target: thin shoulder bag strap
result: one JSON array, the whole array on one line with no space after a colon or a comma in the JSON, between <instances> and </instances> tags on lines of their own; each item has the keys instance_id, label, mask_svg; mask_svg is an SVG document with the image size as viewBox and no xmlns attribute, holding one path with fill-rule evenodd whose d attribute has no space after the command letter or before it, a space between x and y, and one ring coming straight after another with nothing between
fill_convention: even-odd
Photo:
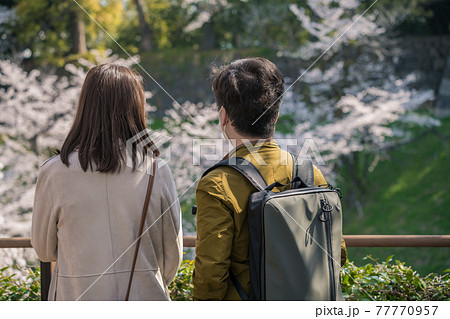
<instances>
[{"instance_id":1,"label":"thin shoulder bag strap","mask_svg":"<svg viewBox=\"0 0 450 319\"><path fill-rule=\"evenodd\" d=\"M125 301L128 301L129 299L130 292L134 273L138 254L142 235L145 223L146 218L151 197L154 181L156 170L156 159L153 159L152 168L152 172L149 178L146 195L142 212L141 217L140 225L137 239L136 244L129 280L128 286L126 294Z\"/></svg>"}]
</instances>

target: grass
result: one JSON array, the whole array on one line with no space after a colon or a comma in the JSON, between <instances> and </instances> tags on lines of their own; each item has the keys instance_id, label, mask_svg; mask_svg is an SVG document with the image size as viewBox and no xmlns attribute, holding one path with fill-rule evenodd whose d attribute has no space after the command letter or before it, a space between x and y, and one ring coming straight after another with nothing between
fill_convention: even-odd
<instances>
[{"instance_id":1,"label":"grass","mask_svg":"<svg viewBox=\"0 0 450 319\"><path fill-rule=\"evenodd\" d=\"M389 159L378 164L374 171L368 175L366 193L360 200L363 206L364 212L363 216L359 216L356 209L344 212L344 234L398 234L437 235L450 234L450 172L449 168L450 156L448 140L430 132L422 138L413 143L403 145L389 153ZM364 256L369 255L380 258L389 254L394 254L396 259L399 259L411 265L421 273L426 274L431 272L442 273L446 268L450 268L450 248L349 248L349 258L359 264ZM438 130L439 134L444 135L450 133L450 117L442 121L442 125Z\"/></svg>"}]
</instances>

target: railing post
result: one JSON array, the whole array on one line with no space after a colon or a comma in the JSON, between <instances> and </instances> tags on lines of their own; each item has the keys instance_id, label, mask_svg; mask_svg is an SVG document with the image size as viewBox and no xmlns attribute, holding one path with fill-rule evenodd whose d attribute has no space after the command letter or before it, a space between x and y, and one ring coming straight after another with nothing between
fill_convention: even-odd
<instances>
[{"instance_id":1,"label":"railing post","mask_svg":"<svg viewBox=\"0 0 450 319\"><path fill-rule=\"evenodd\" d=\"M51 276L51 263L47 262L42 262L41 260L40 265L41 286L41 301L48 301L49 290L50 286Z\"/></svg>"}]
</instances>

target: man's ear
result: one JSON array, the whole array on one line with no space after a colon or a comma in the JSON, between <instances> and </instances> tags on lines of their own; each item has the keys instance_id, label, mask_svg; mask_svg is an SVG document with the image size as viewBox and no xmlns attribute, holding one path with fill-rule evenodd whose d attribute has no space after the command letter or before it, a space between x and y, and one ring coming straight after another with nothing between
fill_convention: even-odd
<instances>
[{"instance_id":1,"label":"man's ear","mask_svg":"<svg viewBox=\"0 0 450 319\"><path fill-rule=\"evenodd\" d=\"M227 124L228 120L228 116L225 107L224 109L223 105L219 111L219 120L222 125L223 126Z\"/></svg>"},{"instance_id":2,"label":"man's ear","mask_svg":"<svg viewBox=\"0 0 450 319\"><path fill-rule=\"evenodd\" d=\"M279 111L275 120L275 124L276 124L279 117Z\"/></svg>"}]
</instances>

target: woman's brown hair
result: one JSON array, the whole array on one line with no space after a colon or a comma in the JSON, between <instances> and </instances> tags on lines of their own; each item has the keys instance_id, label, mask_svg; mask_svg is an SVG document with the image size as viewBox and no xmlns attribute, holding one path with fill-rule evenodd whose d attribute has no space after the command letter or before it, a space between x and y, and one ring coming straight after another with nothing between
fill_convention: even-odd
<instances>
[{"instance_id":1,"label":"woman's brown hair","mask_svg":"<svg viewBox=\"0 0 450 319\"><path fill-rule=\"evenodd\" d=\"M83 85L74 122L63 144L60 154L63 163L69 166L69 156L73 151L78 150L79 161L84 172L95 163L97 172L118 172L125 162L126 141L146 129L145 96L142 84L137 75L127 67L108 63L96 66L89 70ZM146 158L148 148L153 151L153 157L159 156L159 151L152 142L143 149L142 159ZM136 150L133 146L133 154L129 154L133 160L133 169L136 169Z\"/></svg>"}]
</instances>

